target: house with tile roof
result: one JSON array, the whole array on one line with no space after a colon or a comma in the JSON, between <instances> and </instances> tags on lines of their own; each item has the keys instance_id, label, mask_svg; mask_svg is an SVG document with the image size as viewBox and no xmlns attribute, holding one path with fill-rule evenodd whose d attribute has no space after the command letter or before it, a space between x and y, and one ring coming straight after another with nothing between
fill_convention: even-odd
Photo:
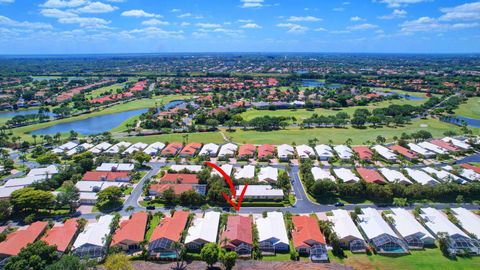
<instances>
[{"instance_id":1,"label":"house with tile roof","mask_svg":"<svg viewBox=\"0 0 480 270\"><path fill-rule=\"evenodd\" d=\"M173 157L175 156L182 150L183 146L181 143L177 142L173 142L169 144L161 151L161 156L166 157Z\"/></svg>"},{"instance_id":2,"label":"house with tile roof","mask_svg":"<svg viewBox=\"0 0 480 270\"><path fill-rule=\"evenodd\" d=\"M199 182L198 176L196 174L192 174L170 173L166 172L164 176L158 181L163 184L167 183L176 184L198 184Z\"/></svg>"},{"instance_id":3,"label":"house with tile roof","mask_svg":"<svg viewBox=\"0 0 480 270\"><path fill-rule=\"evenodd\" d=\"M200 251L204 244L211 243L216 243L219 224L220 218L220 212L213 211L205 213L203 217L196 217L192 222L192 224L188 230L185 240L186 249Z\"/></svg>"},{"instance_id":4,"label":"house with tile roof","mask_svg":"<svg viewBox=\"0 0 480 270\"><path fill-rule=\"evenodd\" d=\"M406 159L411 161L412 160L418 159L419 157L417 153L411 150L399 145L391 145L393 146L389 146L388 148L396 153L397 153L405 157Z\"/></svg>"},{"instance_id":5,"label":"house with tile roof","mask_svg":"<svg viewBox=\"0 0 480 270\"><path fill-rule=\"evenodd\" d=\"M82 180L83 181L99 181L120 182L129 182L131 178L131 177L128 172L122 171L124 172L112 172L92 171L88 171L83 175Z\"/></svg>"},{"instance_id":6,"label":"house with tile roof","mask_svg":"<svg viewBox=\"0 0 480 270\"><path fill-rule=\"evenodd\" d=\"M296 251L300 254L304 254L308 255L314 261L328 261L328 256L326 246L325 236L321 232L316 218L309 216L293 216L292 219L293 229L291 233L294 246Z\"/></svg>"},{"instance_id":7,"label":"house with tile roof","mask_svg":"<svg viewBox=\"0 0 480 270\"><path fill-rule=\"evenodd\" d=\"M252 227L252 218L249 216L228 216L227 224L221 235L220 240L220 246L228 251L235 251L239 256L244 257L250 257L252 250L253 246Z\"/></svg>"},{"instance_id":8,"label":"house with tile roof","mask_svg":"<svg viewBox=\"0 0 480 270\"><path fill-rule=\"evenodd\" d=\"M140 244L144 239L145 235L148 218L148 214L145 212L136 212L128 219L120 221L119 227L114 234L110 246L113 247L118 247L122 250L128 252L137 251L141 249Z\"/></svg>"},{"instance_id":9,"label":"house with tile roof","mask_svg":"<svg viewBox=\"0 0 480 270\"><path fill-rule=\"evenodd\" d=\"M0 258L6 258L12 256L16 256L21 250L23 248L39 239L42 234L47 230L48 226L48 222L37 221L33 223L25 228L21 228L16 231L11 233L7 235L6 239L2 242L0 242Z\"/></svg>"},{"instance_id":10,"label":"house with tile roof","mask_svg":"<svg viewBox=\"0 0 480 270\"><path fill-rule=\"evenodd\" d=\"M242 144L244 145L240 145L239 148L238 152L237 157L239 160L246 160L255 156L256 148L256 146L252 144Z\"/></svg>"},{"instance_id":11,"label":"house with tile roof","mask_svg":"<svg viewBox=\"0 0 480 270\"><path fill-rule=\"evenodd\" d=\"M258 147L258 152L257 156L260 161L265 161L271 159L275 157L275 153L276 149L274 145L267 144L263 144Z\"/></svg>"},{"instance_id":12,"label":"house with tile roof","mask_svg":"<svg viewBox=\"0 0 480 270\"><path fill-rule=\"evenodd\" d=\"M287 251L289 248L289 242L284 220L282 212L268 212L266 217L261 217L256 219L255 222L258 232L258 237L259 247L263 255L264 254L274 254L278 251Z\"/></svg>"},{"instance_id":13,"label":"house with tile roof","mask_svg":"<svg viewBox=\"0 0 480 270\"><path fill-rule=\"evenodd\" d=\"M194 157L197 152L202 148L202 144L197 142L192 142L188 144L180 151L179 156L182 157Z\"/></svg>"},{"instance_id":14,"label":"house with tile roof","mask_svg":"<svg viewBox=\"0 0 480 270\"><path fill-rule=\"evenodd\" d=\"M383 176L377 171L373 169L370 169L361 167L357 167L356 169L358 173L363 180L368 183L384 184L387 182Z\"/></svg>"},{"instance_id":15,"label":"house with tile roof","mask_svg":"<svg viewBox=\"0 0 480 270\"><path fill-rule=\"evenodd\" d=\"M43 236L41 240L45 241L49 245L53 245L57 247L57 251L61 254L67 252L70 247L73 243L73 241L77 235L78 231L78 218L72 218L67 220L62 224L58 224L53 227Z\"/></svg>"},{"instance_id":16,"label":"house with tile roof","mask_svg":"<svg viewBox=\"0 0 480 270\"><path fill-rule=\"evenodd\" d=\"M72 253L77 256L81 258L96 259L102 259L106 255L108 247L107 246L107 238L110 234L110 226L112 222L114 217L111 215L104 215L99 218L97 222L90 223L86 225L85 229L79 234L72 247Z\"/></svg>"},{"instance_id":17,"label":"house with tile roof","mask_svg":"<svg viewBox=\"0 0 480 270\"><path fill-rule=\"evenodd\" d=\"M159 225L155 228L153 233L149 241L148 253L150 258L155 259L169 259L176 258L176 253L172 246L174 242L181 242L182 233L186 226L188 221L189 215L189 211L176 211L172 217L166 217L162 219Z\"/></svg>"},{"instance_id":18,"label":"house with tile roof","mask_svg":"<svg viewBox=\"0 0 480 270\"><path fill-rule=\"evenodd\" d=\"M363 146L356 146L352 147L352 149L358 156L361 160L366 161L371 161L373 157L373 151L368 148L369 147Z\"/></svg>"}]
</instances>

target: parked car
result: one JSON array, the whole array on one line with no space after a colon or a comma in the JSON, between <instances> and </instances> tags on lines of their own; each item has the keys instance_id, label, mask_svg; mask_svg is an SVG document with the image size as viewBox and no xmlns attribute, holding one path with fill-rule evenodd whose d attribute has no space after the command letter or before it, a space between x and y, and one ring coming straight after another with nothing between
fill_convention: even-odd
<instances>
[{"instance_id":1,"label":"parked car","mask_svg":"<svg viewBox=\"0 0 480 270\"><path fill-rule=\"evenodd\" d=\"M337 202L333 205L336 207L343 207L344 205L345 204L341 202Z\"/></svg>"},{"instance_id":2,"label":"parked car","mask_svg":"<svg viewBox=\"0 0 480 270\"><path fill-rule=\"evenodd\" d=\"M150 205L145 208L148 210L155 210L155 206Z\"/></svg>"}]
</instances>

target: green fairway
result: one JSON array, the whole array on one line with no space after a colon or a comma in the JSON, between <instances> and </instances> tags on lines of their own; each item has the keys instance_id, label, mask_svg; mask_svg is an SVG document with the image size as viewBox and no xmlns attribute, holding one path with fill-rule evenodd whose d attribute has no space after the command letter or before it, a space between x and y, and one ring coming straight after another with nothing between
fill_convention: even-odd
<instances>
[{"instance_id":1,"label":"green fairway","mask_svg":"<svg viewBox=\"0 0 480 270\"><path fill-rule=\"evenodd\" d=\"M172 95L168 96L161 96L153 97L150 99L141 99L117 105L97 111L90 113L68 118L46 122L12 129L12 132L23 138L31 141L32 140L28 133L35 130L48 127L56 124L76 121L86 119L95 116L110 114L126 111L144 108L150 108L155 106L155 103L160 104L162 101L164 105L170 102L170 101L189 98L189 96L181 95Z\"/></svg>"},{"instance_id":2,"label":"green fairway","mask_svg":"<svg viewBox=\"0 0 480 270\"><path fill-rule=\"evenodd\" d=\"M116 84L108 86L107 86L96 89L89 93L84 96L88 99L91 98L95 98L108 91L113 90L112 92L115 93L115 90L119 89L123 89L123 88L122 84Z\"/></svg>"},{"instance_id":3,"label":"green fairway","mask_svg":"<svg viewBox=\"0 0 480 270\"><path fill-rule=\"evenodd\" d=\"M169 134L146 136L139 136L123 137L118 139L121 140L128 141L133 143L138 142L150 143L157 142L174 142L172 141L182 142L184 134L180 133L175 134ZM188 138L189 142L193 142L193 141L197 142L206 143L224 143L224 140L219 132L205 132L203 133L191 133Z\"/></svg>"},{"instance_id":4,"label":"green fairway","mask_svg":"<svg viewBox=\"0 0 480 270\"><path fill-rule=\"evenodd\" d=\"M434 119L416 119L410 124L403 127L393 127L357 129L349 127L344 129L326 128L305 129L295 128L289 128L272 132L265 132L236 130L236 132L224 132L226 136L231 137L234 142L241 143L249 143L258 144L269 143L274 144L293 143L300 144L307 143L309 139L317 138L320 143L328 143L331 139L334 144L339 144L344 143L348 138L352 138L353 144L362 144L368 140L375 141L376 137L380 135L385 137L388 141L392 141L393 136L399 137L403 131L408 134L422 130L430 131L434 137L441 137L445 131L455 131L460 132L459 127ZM474 134L478 134L478 129L474 129Z\"/></svg>"},{"instance_id":5,"label":"green fairway","mask_svg":"<svg viewBox=\"0 0 480 270\"><path fill-rule=\"evenodd\" d=\"M461 116L467 117L469 118L480 119L480 97L471 97L473 98L469 98L467 102L463 104L462 103L456 111L455 109L455 114Z\"/></svg>"},{"instance_id":6,"label":"green fairway","mask_svg":"<svg viewBox=\"0 0 480 270\"><path fill-rule=\"evenodd\" d=\"M281 117L281 116L290 118L294 116L297 120L302 120L310 117L314 114L323 115L325 116L334 115L340 112L345 112L352 115L356 109L363 108L367 109L372 110L376 108L383 108L393 104L403 105L408 104L416 106L423 104L426 100L410 100L402 99L398 100L384 101L370 104L366 106L354 106L336 110L332 109L317 108L311 111L305 109L289 110L259 110L251 109L244 112L240 114L244 119L248 121L256 117L263 116L272 116Z\"/></svg>"},{"instance_id":7,"label":"green fairway","mask_svg":"<svg viewBox=\"0 0 480 270\"><path fill-rule=\"evenodd\" d=\"M378 255L354 254L350 252L346 252L347 258L341 259L333 256L331 252L329 252L329 257L331 262L344 264L360 270L365 269L377 269L381 270L385 269L390 270L398 269L405 270L420 270L427 269L432 270L441 269L443 270L480 269L480 257L474 257L466 258L458 257L452 261L442 255L440 249L435 248L433 249L429 249L417 251L412 251L410 255L408 255L397 257Z\"/></svg>"}]
</instances>

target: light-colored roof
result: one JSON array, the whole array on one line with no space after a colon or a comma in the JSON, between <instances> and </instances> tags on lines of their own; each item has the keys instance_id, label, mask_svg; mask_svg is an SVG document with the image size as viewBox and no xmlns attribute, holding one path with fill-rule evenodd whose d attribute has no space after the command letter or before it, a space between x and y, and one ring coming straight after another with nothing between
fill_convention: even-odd
<instances>
[{"instance_id":1,"label":"light-colored roof","mask_svg":"<svg viewBox=\"0 0 480 270\"><path fill-rule=\"evenodd\" d=\"M16 190L22 189L24 187L22 186L6 187L2 186L1 188L0 186L0 198L3 199L10 198L12 192Z\"/></svg>"},{"instance_id":2,"label":"light-colored roof","mask_svg":"<svg viewBox=\"0 0 480 270\"><path fill-rule=\"evenodd\" d=\"M337 145L333 147L335 148L334 149L337 154L340 158L341 159L350 159L353 155L353 151L348 146L344 145Z\"/></svg>"},{"instance_id":3,"label":"light-colored roof","mask_svg":"<svg viewBox=\"0 0 480 270\"><path fill-rule=\"evenodd\" d=\"M216 156L219 150L220 146L216 144L212 143L208 143L203 146L199 153L200 156L204 155L213 156L211 155Z\"/></svg>"},{"instance_id":4,"label":"light-colored roof","mask_svg":"<svg viewBox=\"0 0 480 270\"><path fill-rule=\"evenodd\" d=\"M141 142L137 142L126 149L123 153L124 154L131 154L135 152L136 151L142 151L148 147L148 144L143 143Z\"/></svg>"},{"instance_id":5,"label":"light-colored roof","mask_svg":"<svg viewBox=\"0 0 480 270\"><path fill-rule=\"evenodd\" d=\"M442 139L443 141L448 142L454 145L455 146L465 149L469 149L472 147L467 143L454 138L448 137L446 137Z\"/></svg>"},{"instance_id":6,"label":"light-colored roof","mask_svg":"<svg viewBox=\"0 0 480 270\"><path fill-rule=\"evenodd\" d=\"M98 197L97 193L89 192L80 192L79 199L79 200L83 200L96 201Z\"/></svg>"},{"instance_id":7,"label":"light-colored roof","mask_svg":"<svg viewBox=\"0 0 480 270\"><path fill-rule=\"evenodd\" d=\"M427 238L434 239L434 237L415 219L413 215L406 210L402 208L391 208L392 213L386 215L393 218L394 222L393 226L397 231L403 238L410 236L416 235L422 240Z\"/></svg>"},{"instance_id":8,"label":"light-colored roof","mask_svg":"<svg viewBox=\"0 0 480 270\"><path fill-rule=\"evenodd\" d=\"M278 177L278 170L277 168L268 166L269 167L263 167L261 168L258 176L258 180L261 181L265 182L270 181L277 181Z\"/></svg>"},{"instance_id":9,"label":"light-colored roof","mask_svg":"<svg viewBox=\"0 0 480 270\"><path fill-rule=\"evenodd\" d=\"M390 182L394 183L398 183L411 184L412 182L399 171L393 169L385 168L379 168L379 170L384 177Z\"/></svg>"},{"instance_id":10,"label":"light-colored roof","mask_svg":"<svg viewBox=\"0 0 480 270\"><path fill-rule=\"evenodd\" d=\"M63 144L56 148L52 150L52 152L57 153L62 153L62 152L71 150L78 146L78 144L74 142L71 141L64 144Z\"/></svg>"},{"instance_id":11,"label":"light-colored roof","mask_svg":"<svg viewBox=\"0 0 480 270\"><path fill-rule=\"evenodd\" d=\"M277 150L279 158L285 158L289 156L293 156L294 154L294 148L292 146L285 144L281 144L283 145L278 146Z\"/></svg>"},{"instance_id":12,"label":"light-colored roof","mask_svg":"<svg viewBox=\"0 0 480 270\"><path fill-rule=\"evenodd\" d=\"M377 153L383 157L388 160L396 160L397 156L394 152L387 148L381 145L376 145L371 148L377 152Z\"/></svg>"},{"instance_id":13,"label":"light-colored roof","mask_svg":"<svg viewBox=\"0 0 480 270\"><path fill-rule=\"evenodd\" d=\"M224 156L231 155L234 156L238 148L238 146L232 143L228 143L226 144L221 146L220 149L218 156L222 157Z\"/></svg>"},{"instance_id":14,"label":"light-colored roof","mask_svg":"<svg viewBox=\"0 0 480 270\"><path fill-rule=\"evenodd\" d=\"M422 147L417 144L412 143L408 143L409 149L420 154L426 157L435 155L435 153L429 150Z\"/></svg>"},{"instance_id":15,"label":"light-colored roof","mask_svg":"<svg viewBox=\"0 0 480 270\"><path fill-rule=\"evenodd\" d=\"M198 218L198 217L193 220L192 224L188 230L188 233L185 239L185 244L193 242L197 240L201 240L205 242L216 242L219 223L220 217L220 213L213 211L211 212L206 212L202 218Z\"/></svg>"},{"instance_id":16,"label":"light-colored roof","mask_svg":"<svg viewBox=\"0 0 480 270\"><path fill-rule=\"evenodd\" d=\"M103 142L99 144L89 150L90 152L95 153L100 153L108 149L113 145L107 142Z\"/></svg>"},{"instance_id":17,"label":"light-colored roof","mask_svg":"<svg viewBox=\"0 0 480 270\"><path fill-rule=\"evenodd\" d=\"M358 239L364 240L360 232L352 220L348 211L343 209L336 209L332 210L333 216L326 216L333 224L333 230L337 235L341 239L346 238L352 236Z\"/></svg>"},{"instance_id":18,"label":"light-colored roof","mask_svg":"<svg viewBox=\"0 0 480 270\"><path fill-rule=\"evenodd\" d=\"M233 165L229 164L224 164L219 167L229 176L231 176L233 168ZM215 175L221 176L221 175L217 170L213 169L212 170L212 174Z\"/></svg>"},{"instance_id":19,"label":"light-colored roof","mask_svg":"<svg viewBox=\"0 0 480 270\"><path fill-rule=\"evenodd\" d=\"M250 165L246 165L239 169L236 169L236 171L234 175L236 179L253 179L255 175L255 166Z\"/></svg>"},{"instance_id":20,"label":"light-colored roof","mask_svg":"<svg viewBox=\"0 0 480 270\"><path fill-rule=\"evenodd\" d=\"M27 177L17 178L13 178L8 180L8 181L2 186L7 188L12 187L23 187L28 186L36 182L41 182L47 179L47 177L45 176L25 176Z\"/></svg>"},{"instance_id":21,"label":"light-colored roof","mask_svg":"<svg viewBox=\"0 0 480 270\"><path fill-rule=\"evenodd\" d=\"M161 142L156 142L151 144L142 152L152 155L159 153L165 146L165 144Z\"/></svg>"},{"instance_id":22,"label":"light-colored roof","mask_svg":"<svg viewBox=\"0 0 480 270\"><path fill-rule=\"evenodd\" d=\"M358 215L359 225L362 229L368 239L372 239L378 236L385 234L398 238L398 237L382 217L376 209L368 207L370 208L362 208L362 214Z\"/></svg>"},{"instance_id":23,"label":"light-colored roof","mask_svg":"<svg viewBox=\"0 0 480 270\"><path fill-rule=\"evenodd\" d=\"M333 170L336 176L342 180L346 183L351 182L357 182L360 180L352 171L352 170L344 168L335 168Z\"/></svg>"},{"instance_id":24,"label":"light-colored roof","mask_svg":"<svg viewBox=\"0 0 480 270\"><path fill-rule=\"evenodd\" d=\"M438 154L447 154L448 152L447 150L440 147L434 144L424 141L426 142L422 142L418 143L419 146L426 149L434 152Z\"/></svg>"},{"instance_id":25,"label":"light-colored roof","mask_svg":"<svg viewBox=\"0 0 480 270\"><path fill-rule=\"evenodd\" d=\"M472 181L480 181L480 174L476 173L476 172L470 169L464 169L462 170L461 171L460 176L462 176L462 177Z\"/></svg>"},{"instance_id":26,"label":"light-colored roof","mask_svg":"<svg viewBox=\"0 0 480 270\"><path fill-rule=\"evenodd\" d=\"M50 176L59 172L56 166L54 165L49 165L48 167L42 168L37 168L31 169L27 175L30 176Z\"/></svg>"},{"instance_id":27,"label":"light-colored roof","mask_svg":"<svg viewBox=\"0 0 480 270\"><path fill-rule=\"evenodd\" d=\"M328 179L334 181L335 181L335 177L331 174L329 170L320 168L318 167L312 167L311 171L313 176L315 180L319 180Z\"/></svg>"},{"instance_id":28,"label":"light-colored roof","mask_svg":"<svg viewBox=\"0 0 480 270\"><path fill-rule=\"evenodd\" d=\"M268 197L275 196L273 197L279 196L283 196L283 190L281 189L274 189L272 186L268 185L248 185L247 189L245 193L245 196L250 196L248 197L255 196L264 196ZM242 191L244 187L244 185L239 185L236 191L237 195L241 194Z\"/></svg>"},{"instance_id":29,"label":"light-colored roof","mask_svg":"<svg viewBox=\"0 0 480 270\"><path fill-rule=\"evenodd\" d=\"M266 218L260 217L254 221L257 225L258 233L258 241L262 242L266 240L274 240L273 244L275 245L279 243L284 243L288 245L289 243L283 215L281 212L268 212Z\"/></svg>"},{"instance_id":30,"label":"light-colored roof","mask_svg":"<svg viewBox=\"0 0 480 270\"><path fill-rule=\"evenodd\" d=\"M445 232L449 234L449 236L460 235L468 238L468 236L456 226L451 222L448 219L445 214L441 213L439 210L432 208L421 208L421 212L420 216L424 221L426 226L436 235L440 232Z\"/></svg>"},{"instance_id":31,"label":"light-colored roof","mask_svg":"<svg viewBox=\"0 0 480 270\"><path fill-rule=\"evenodd\" d=\"M451 209L454 214L464 230L465 230L471 234L475 235L477 238L480 237L480 217L468 210L464 208L453 208Z\"/></svg>"},{"instance_id":32,"label":"light-colored roof","mask_svg":"<svg viewBox=\"0 0 480 270\"><path fill-rule=\"evenodd\" d=\"M438 184L438 181L433 178L426 173L420 170L413 169L409 168L405 168L405 171L406 169L408 175L415 181L423 185L433 185Z\"/></svg>"},{"instance_id":33,"label":"light-colored roof","mask_svg":"<svg viewBox=\"0 0 480 270\"><path fill-rule=\"evenodd\" d=\"M321 144L316 146L315 145L315 150L318 156L321 157L334 157L333 150L329 145Z\"/></svg>"},{"instance_id":34,"label":"light-colored roof","mask_svg":"<svg viewBox=\"0 0 480 270\"><path fill-rule=\"evenodd\" d=\"M315 152L313 148L307 145L298 145L300 146L296 146L296 151L299 158L304 158L315 157Z\"/></svg>"},{"instance_id":35,"label":"light-colored roof","mask_svg":"<svg viewBox=\"0 0 480 270\"><path fill-rule=\"evenodd\" d=\"M101 166L97 167L96 170L97 171L113 171L111 170L120 171L132 171L134 168L134 164L128 163L102 163Z\"/></svg>"},{"instance_id":36,"label":"light-colored roof","mask_svg":"<svg viewBox=\"0 0 480 270\"><path fill-rule=\"evenodd\" d=\"M81 192L94 192L94 189L103 190L108 187L113 186L121 187L121 186L126 184L124 183L116 182L96 181L78 181L75 185L79 190Z\"/></svg>"},{"instance_id":37,"label":"light-colored roof","mask_svg":"<svg viewBox=\"0 0 480 270\"><path fill-rule=\"evenodd\" d=\"M120 142L116 144L104 152L109 153L117 153L119 152L121 147L126 148L130 147L131 143L127 142Z\"/></svg>"},{"instance_id":38,"label":"light-colored roof","mask_svg":"<svg viewBox=\"0 0 480 270\"><path fill-rule=\"evenodd\" d=\"M457 176L450 173L444 170L438 170L434 168L430 167L423 167L422 170L437 177L440 180L444 182L453 182L462 183L466 182L466 181Z\"/></svg>"},{"instance_id":39,"label":"light-colored roof","mask_svg":"<svg viewBox=\"0 0 480 270\"><path fill-rule=\"evenodd\" d=\"M73 245L73 249L79 248L85 245L90 245L94 246L103 247L106 245L106 239L110 232L110 225L113 219L113 215L104 215L99 218L97 222L88 224L85 228L83 232L79 234Z\"/></svg>"},{"instance_id":40,"label":"light-colored roof","mask_svg":"<svg viewBox=\"0 0 480 270\"><path fill-rule=\"evenodd\" d=\"M191 172L195 172L196 173L201 171L202 170L202 166L200 165L171 165L170 168L172 170L178 172L183 170L186 169Z\"/></svg>"}]
</instances>

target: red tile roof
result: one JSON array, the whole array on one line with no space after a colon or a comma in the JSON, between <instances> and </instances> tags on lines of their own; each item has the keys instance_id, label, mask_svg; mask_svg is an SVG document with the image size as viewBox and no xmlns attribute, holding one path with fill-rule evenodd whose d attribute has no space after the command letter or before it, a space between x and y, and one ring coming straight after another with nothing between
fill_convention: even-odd
<instances>
[{"instance_id":1,"label":"red tile roof","mask_svg":"<svg viewBox=\"0 0 480 270\"><path fill-rule=\"evenodd\" d=\"M356 168L356 169L359 174L366 182L371 183L383 184L387 182L386 181L377 171L373 169L369 169L360 167Z\"/></svg>"},{"instance_id":2,"label":"red tile roof","mask_svg":"<svg viewBox=\"0 0 480 270\"><path fill-rule=\"evenodd\" d=\"M459 148L449 143L439 139L436 139L429 142L440 147L448 150L449 151L456 151L460 150Z\"/></svg>"},{"instance_id":3,"label":"red tile roof","mask_svg":"<svg viewBox=\"0 0 480 270\"><path fill-rule=\"evenodd\" d=\"M124 241L129 241L139 243L144 240L148 217L148 214L144 212L138 212L133 214L129 220L125 220L120 223L118 228L114 234L112 238L111 246L117 245Z\"/></svg>"},{"instance_id":4,"label":"red tile roof","mask_svg":"<svg viewBox=\"0 0 480 270\"><path fill-rule=\"evenodd\" d=\"M180 240L182 231L185 229L188 220L189 212L187 211L176 211L172 217L167 217L163 219L160 223L155 229L150 239L150 242L163 238L166 238L172 241L176 242Z\"/></svg>"},{"instance_id":5,"label":"red tile roof","mask_svg":"<svg viewBox=\"0 0 480 270\"><path fill-rule=\"evenodd\" d=\"M150 190L153 191L154 191L158 194L163 194L164 191L171 188L177 196L184 192L189 190L193 190L193 184L154 184L150 186Z\"/></svg>"},{"instance_id":6,"label":"red tile roof","mask_svg":"<svg viewBox=\"0 0 480 270\"><path fill-rule=\"evenodd\" d=\"M193 142L188 144L187 144L180 153L180 155L185 156L194 156L197 151L202 147L202 145L201 143Z\"/></svg>"},{"instance_id":7,"label":"red tile roof","mask_svg":"<svg viewBox=\"0 0 480 270\"><path fill-rule=\"evenodd\" d=\"M460 166L466 169L470 169L480 174L480 167L471 165L469 164L463 164Z\"/></svg>"},{"instance_id":8,"label":"red tile roof","mask_svg":"<svg viewBox=\"0 0 480 270\"><path fill-rule=\"evenodd\" d=\"M391 145L393 146L389 146L389 149L402 155L410 159L414 159L418 158L418 154L414 152L409 149L406 148L399 145Z\"/></svg>"},{"instance_id":9,"label":"red tile roof","mask_svg":"<svg viewBox=\"0 0 480 270\"><path fill-rule=\"evenodd\" d=\"M373 153L368 147L364 146L354 146L356 147L352 147L352 150L357 153L360 159L365 160L371 160L373 157Z\"/></svg>"},{"instance_id":10,"label":"red tile roof","mask_svg":"<svg viewBox=\"0 0 480 270\"><path fill-rule=\"evenodd\" d=\"M71 219L68 219L65 223L60 226L55 226L50 230L46 234L42 239L44 241L49 245L53 245L57 246L57 250L61 252L65 252L70 244L71 244L78 230L78 226L76 217Z\"/></svg>"},{"instance_id":11,"label":"red tile roof","mask_svg":"<svg viewBox=\"0 0 480 270\"><path fill-rule=\"evenodd\" d=\"M258 147L258 158L265 158L269 156L275 157L275 146L268 144L263 144Z\"/></svg>"},{"instance_id":12,"label":"red tile roof","mask_svg":"<svg viewBox=\"0 0 480 270\"><path fill-rule=\"evenodd\" d=\"M14 256L18 254L22 248L27 246L28 244L32 243L37 240L40 236L46 229L48 225L48 222L42 222L38 221L33 223L24 230L18 230L7 235L6 240L0 243L0 254L6 256Z\"/></svg>"},{"instance_id":13,"label":"red tile roof","mask_svg":"<svg viewBox=\"0 0 480 270\"><path fill-rule=\"evenodd\" d=\"M241 243L246 243L251 245L253 243L252 236L252 221L251 217L239 216L228 216L226 228L222 235L220 239L229 239L229 243L225 246L233 246L233 247L237 246Z\"/></svg>"},{"instance_id":14,"label":"red tile roof","mask_svg":"<svg viewBox=\"0 0 480 270\"><path fill-rule=\"evenodd\" d=\"M179 183L186 184L198 184L199 180L198 181L198 176L195 174L182 174L170 173L166 172L164 176L160 179L160 183L176 183L181 184Z\"/></svg>"},{"instance_id":15,"label":"red tile roof","mask_svg":"<svg viewBox=\"0 0 480 270\"><path fill-rule=\"evenodd\" d=\"M86 172L82 178L83 181L115 181L119 180L130 179L129 172L100 172L88 171L90 172Z\"/></svg>"},{"instance_id":16,"label":"red tile roof","mask_svg":"<svg viewBox=\"0 0 480 270\"><path fill-rule=\"evenodd\" d=\"M243 144L245 145L240 145L239 148L238 157L253 156L256 150L256 146L255 146L251 144Z\"/></svg>"},{"instance_id":17,"label":"red tile roof","mask_svg":"<svg viewBox=\"0 0 480 270\"><path fill-rule=\"evenodd\" d=\"M172 142L162 150L161 154L164 155L174 155L178 153L182 148L183 146L181 143L177 142Z\"/></svg>"},{"instance_id":18,"label":"red tile roof","mask_svg":"<svg viewBox=\"0 0 480 270\"><path fill-rule=\"evenodd\" d=\"M309 247L315 244L321 243L322 244L326 244L325 238L320 230L316 219L312 217L306 216L293 216L292 221L294 228L292 232L292 238L295 248L298 248L307 246Z\"/></svg>"}]
</instances>

